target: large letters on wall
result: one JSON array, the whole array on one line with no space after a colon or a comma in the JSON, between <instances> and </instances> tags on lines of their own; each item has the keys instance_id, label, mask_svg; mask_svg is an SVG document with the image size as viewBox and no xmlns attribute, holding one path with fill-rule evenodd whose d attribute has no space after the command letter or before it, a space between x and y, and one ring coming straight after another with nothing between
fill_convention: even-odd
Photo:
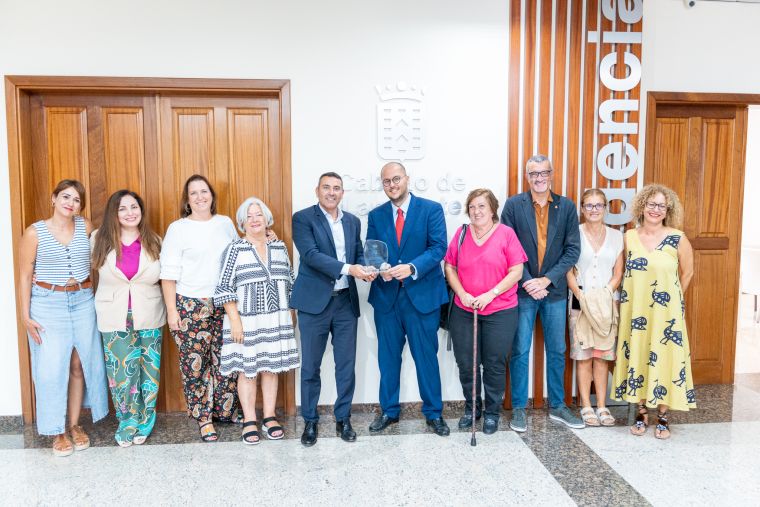
<instances>
[{"instance_id":1,"label":"large letters on wall","mask_svg":"<svg viewBox=\"0 0 760 507\"><path fill-rule=\"evenodd\" d=\"M621 225L630 221L630 203L636 189L640 160L638 147L639 125L643 0L512 0L510 4L509 129L509 193L513 194L524 190L524 163L532 154L543 153L551 158L555 169L554 190L577 201L585 189L595 187L603 189L612 204L607 223Z\"/></svg>"}]
</instances>

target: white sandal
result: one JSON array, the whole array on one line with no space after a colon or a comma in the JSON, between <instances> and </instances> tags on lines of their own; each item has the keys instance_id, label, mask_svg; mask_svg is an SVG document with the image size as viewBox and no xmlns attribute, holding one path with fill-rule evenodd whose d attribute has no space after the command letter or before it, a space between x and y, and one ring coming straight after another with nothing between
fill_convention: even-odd
<instances>
[{"instance_id":1,"label":"white sandal","mask_svg":"<svg viewBox=\"0 0 760 507\"><path fill-rule=\"evenodd\" d=\"M584 407L580 412L581 417L585 425L595 427L600 426L600 422L592 407Z\"/></svg>"},{"instance_id":2,"label":"white sandal","mask_svg":"<svg viewBox=\"0 0 760 507\"><path fill-rule=\"evenodd\" d=\"M606 427L610 427L615 425L615 418L611 414L607 407L596 408L596 414L601 423L601 425Z\"/></svg>"}]
</instances>

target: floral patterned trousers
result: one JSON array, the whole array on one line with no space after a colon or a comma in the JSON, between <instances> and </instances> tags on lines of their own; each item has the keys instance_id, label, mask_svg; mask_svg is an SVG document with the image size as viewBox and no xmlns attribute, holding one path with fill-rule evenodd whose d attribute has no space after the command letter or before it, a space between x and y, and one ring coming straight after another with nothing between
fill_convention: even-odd
<instances>
[{"instance_id":1,"label":"floral patterned trousers","mask_svg":"<svg viewBox=\"0 0 760 507\"><path fill-rule=\"evenodd\" d=\"M115 437L117 442L131 442L136 434L146 436L150 435L156 419L155 409L158 392L162 334L160 329L135 330L131 310L127 315L127 326L125 331L101 333L103 342L107 377L119 425Z\"/></svg>"},{"instance_id":2,"label":"floral patterned trousers","mask_svg":"<svg viewBox=\"0 0 760 507\"><path fill-rule=\"evenodd\" d=\"M213 298L189 298L177 294L177 309L180 319L180 330L171 332L179 349L180 369L189 416L198 421L217 420L224 422L231 422L238 405L236 376L224 376L219 372L222 340L223 307L213 307Z\"/></svg>"}]
</instances>

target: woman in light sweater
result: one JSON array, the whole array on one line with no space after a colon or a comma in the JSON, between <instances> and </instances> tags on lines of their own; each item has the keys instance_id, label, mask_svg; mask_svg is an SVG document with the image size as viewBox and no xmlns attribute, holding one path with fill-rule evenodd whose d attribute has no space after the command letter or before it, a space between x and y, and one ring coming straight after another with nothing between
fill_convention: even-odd
<instances>
[{"instance_id":1,"label":"woman in light sweater","mask_svg":"<svg viewBox=\"0 0 760 507\"><path fill-rule=\"evenodd\" d=\"M623 236L621 232L605 225L604 218L606 214L607 202L605 194L600 189L587 189L581 197L581 209L584 220L580 227L581 235L581 254L575 267L567 273L568 286L572 292L573 300L571 304L569 324L571 339L570 357L576 361L578 388L578 392L582 408L581 417L587 426L613 426L615 421L606 405L606 396L610 361L615 361L615 345L604 349L591 347L583 349L580 344L584 341L582 336L576 336L578 319L580 312L579 300L583 291L606 287L615 294L623 276ZM592 378L595 385L597 400L596 413L591 406L590 393Z\"/></svg>"},{"instance_id":2,"label":"woman in light sweater","mask_svg":"<svg viewBox=\"0 0 760 507\"><path fill-rule=\"evenodd\" d=\"M182 218L170 224L164 239L160 257L162 288L169 328L179 349L180 367L188 413L198 423L202 440L206 442L216 441L218 437L212 421L231 422L238 405L235 376L224 376L219 371L222 336L223 307L214 307L213 296L218 279L222 252L238 236L229 217L216 214L216 194L206 178L197 174L189 177L184 186L181 203Z\"/></svg>"},{"instance_id":3,"label":"woman in light sweater","mask_svg":"<svg viewBox=\"0 0 760 507\"><path fill-rule=\"evenodd\" d=\"M107 203L101 228L94 233L92 263L93 269L98 271L99 276L95 302L99 330L102 336L108 381L119 425L114 438L121 447L144 443L151 432L156 418L155 409L158 391L162 333L161 328L167 320L159 283L161 239L148 225L143 201L138 194L128 190L120 190L111 195Z\"/></svg>"}]
</instances>

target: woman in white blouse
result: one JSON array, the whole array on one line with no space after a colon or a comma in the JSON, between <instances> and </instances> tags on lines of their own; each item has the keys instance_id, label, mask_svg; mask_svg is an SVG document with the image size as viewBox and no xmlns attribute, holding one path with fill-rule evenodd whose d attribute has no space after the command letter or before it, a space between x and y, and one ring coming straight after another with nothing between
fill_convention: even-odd
<instances>
[{"instance_id":1,"label":"woman in white blouse","mask_svg":"<svg viewBox=\"0 0 760 507\"><path fill-rule=\"evenodd\" d=\"M614 426L614 419L605 405L608 376L608 362L615 360L615 346L601 350L593 347L581 348L582 337L575 337L577 320L580 312L578 301L584 291L606 287L615 294L623 276L623 236L621 231L605 226L604 219L608 202L605 195L600 189L588 189L583 194L581 200L581 209L584 220L580 226L581 235L581 252L577 264L567 275L568 286L572 292L572 300L570 312L571 358L576 360L578 393L582 407L581 416L585 424L591 426ZM595 386L597 401L597 408L596 412L591 408L590 393L592 378Z\"/></svg>"},{"instance_id":2,"label":"woman in white blouse","mask_svg":"<svg viewBox=\"0 0 760 507\"><path fill-rule=\"evenodd\" d=\"M185 182L181 204L182 218L169 225L160 254L162 290L167 310L167 319L170 330L179 349L180 367L188 413L198 423L202 440L206 442L216 441L218 437L211 420L230 422L237 408L236 377L222 375L219 370L222 342L223 307L214 306L213 297L219 274L220 259L223 251L238 236L229 217L216 214L216 194L207 179L200 175L193 175Z\"/></svg>"}]
</instances>

